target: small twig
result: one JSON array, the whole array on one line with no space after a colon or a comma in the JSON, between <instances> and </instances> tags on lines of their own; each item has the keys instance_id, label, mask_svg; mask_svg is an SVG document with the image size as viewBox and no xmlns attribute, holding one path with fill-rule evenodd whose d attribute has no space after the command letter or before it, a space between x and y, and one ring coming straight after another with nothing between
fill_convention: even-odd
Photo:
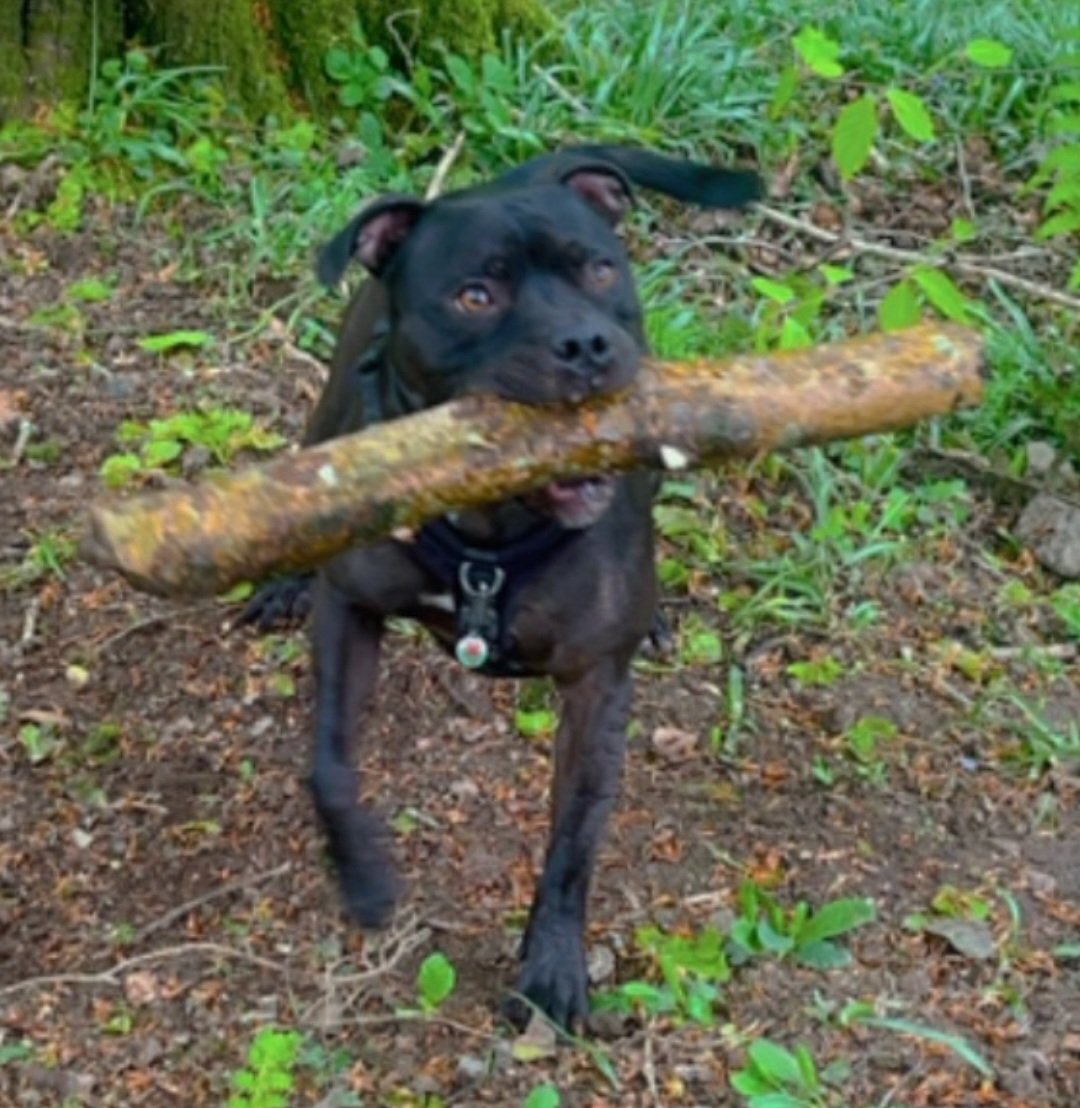
<instances>
[{"instance_id":1,"label":"small twig","mask_svg":"<svg viewBox=\"0 0 1080 1108\"><path fill-rule=\"evenodd\" d=\"M320 1024L327 1027L344 1025L344 1015L352 1011L370 989L373 982L387 975L404 959L430 939L431 931L419 926L416 912L410 912L403 917L381 941L376 944L371 952L365 949L361 963L363 967L359 972L336 973L343 961L327 966L323 974L324 988L323 995L307 1007L302 1015L303 1022L314 1021L318 1016ZM338 1013L332 1019L328 1013ZM342 993L349 994L340 1000Z\"/></svg>"},{"instance_id":2,"label":"small twig","mask_svg":"<svg viewBox=\"0 0 1080 1108\"><path fill-rule=\"evenodd\" d=\"M329 376L329 368L325 363L315 356L304 350L288 339L282 339L282 346L286 354L294 360L301 362L315 371L322 385Z\"/></svg>"},{"instance_id":3,"label":"small twig","mask_svg":"<svg viewBox=\"0 0 1080 1108\"><path fill-rule=\"evenodd\" d=\"M702 893L694 894L681 898L681 904L688 908L716 908L724 904L728 899L727 894L719 890L715 890Z\"/></svg>"},{"instance_id":4,"label":"small twig","mask_svg":"<svg viewBox=\"0 0 1080 1108\"><path fill-rule=\"evenodd\" d=\"M590 116L590 109L583 101L576 97L561 85L550 72L535 64L533 68L534 75L538 77L561 99L582 116Z\"/></svg>"},{"instance_id":5,"label":"small twig","mask_svg":"<svg viewBox=\"0 0 1080 1108\"><path fill-rule=\"evenodd\" d=\"M130 635L167 622L207 610L210 606L205 602L178 610L173 609L148 616L111 635L98 644L94 651L96 657L100 657L119 642Z\"/></svg>"},{"instance_id":6,"label":"small twig","mask_svg":"<svg viewBox=\"0 0 1080 1108\"><path fill-rule=\"evenodd\" d=\"M19 422L17 436L11 453L10 464L14 467L20 464L35 429L34 424L28 419L23 418Z\"/></svg>"},{"instance_id":7,"label":"small twig","mask_svg":"<svg viewBox=\"0 0 1080 1108\"><path fill-rule=\"evenodd\" d=\"M965 478L991 484L1017 492L1035 495L1042 493L1052 496L1064 504L1080 509L1080 499L1044 484L998 470L979 455L967 451L928 446L917 447L916 455L934 460L961 472Z\"/></svg>"},{"instance_id":8,"label":"small twig","mask_svg":"<svg viewBox=\"0 0 1080 1108\"><path fill-rule=\"evenodd\" d=\"M283 299L272 309L266 324L266 330L281 343L283 349L287 356L315 370L321 384L325 382L330 368L316 356L298 346L291 338L292 332L288 321L276 313L287 302ZM256 333L254 327L251 333Z\"/></svg>"},{"instance_id":9,"label":"small twig","mask_svg":"<svg viewBox=\"0 0 1080 1108\"><path fill-rule=\"evenodd\" d=\"M656 1076L653 1046L653 1038L649 1027L645 1027L642 1063L642 1072L651 1101L655 1105L661 1105Z\"/></svg>"},{"instance_id":10,"label":"small twig","mask_svg":"<svg viewBox=\"0 0 1080 1108\"><path fill-rule=\"evenodd\" d=\"M878 1108L887 1108L906 1085L910 1084L914 1085L916 1081L922 1077L925 1072L925 1065L920 1062L909 1072L900 1076L879 1103Z\"/></svg>"},{"instance_id":11,"label":"small twig","mask_svg":"<svg viewBox=\"0 0 1080 1108\"><path fill-rule=\"evenodd\" d=\"M955 143L958 174L960 179L964 207L973 220L976 214L972 196L971 179L967 171L966 161L963 142L962 138L957 138Z\"/></svg>"},{"instance_id":12,"label":"small twig","mask_svg":"<svg viewBox=\"0 0 1080 1108\"><path fill-rule=\"evenodd\" d=\"M930 681L931 688L951 699L966 711L972 711L975 706L974 700L966 695L939 676Z\"/></svg>"},{"instance_id":13,"label":"small twig","mask_svg":"<svg viewBox=\"0 0 1080 1108\"><path fill-rule=\"evenodd\" d=\"M244 877L220 886L207 893L178 905L142 928L137 932L133 941L136 944L184 917L192 911L214 900L248 889L284 874L292 868L288 862L259 874Z\"/></svg>"},{"instance_id":14,"label":"small twig","mask_svg":"<svg viewBox=\"0 0 1080 1108\"><path fill-rule=\"evenodd\" d=\"M466 135L464 131L459 131L450 147L445 151L436 168L435 173L425 193L425 200L430 201L436 198L442 191L447 176L463 147Z\"/></svg>"},{"instance_id":15,"label":"small twig","mask_svg":"<svg viewBox=\"0 0 1080 1108\"><path fill-rule=\"evenodd\" d=\"M11 995L24 990L35 988L45 988L61 985L105 985L116 986L120 984L114 977L111 972L103 972L98 974L82 974L76 973L39 976L25 979L0 988L0 997Z\"/></svg>"},{"instance_id":16,"label":"small twig","mask_svg":"<svg viewBox=\"0 0 1080 1108\"><path fill-rule=\"evenodd\" d=\"M1039 657L1060 660L1072 660L1080 654L1080 645L1073 643L1058 643L1034 644L1006 647L999 647L991 648L989 653L992 658L999 661L1007 661L1034 655Z\"/></svg>"},{"instance_id":17,"label":"small twig","mask_svg":"<svg viewBox=\"0 0 1080 1108\"><path fill-rule=\"evenodd\" d=\"M159 949L125 959L98 973L76 973L48 975L28 978L0 988L0 998L29 989L78 984L121 986L120 975L138 966L193 954L205 954L242 960L280 974L286 973L286 967L246 951L213 942L198 942Z\"/></svg>"},{"instance_id":18,"label":"small twig","mask_svg":"<svg viewBox=\"0 0 1080 1108\"><path fill-rule=\"evenodd\" d=\"M956 271L989 280L1020 290L1036 297L1057 303L1080 312L1080 298L1071 296L1048 285L1023 278L996 267L982 265L954 255L940 259L918 252L875 243L851 234L843 234L827 231L811 222L758 203L756 210L769 220L822 242L846 246L855 251L908 265L919 264L934 266L944 263Z\"/></svg>"},{"instance_id":19,"label":"small twig","mask_svg":"<svg viewBox=\"0 0 1080 1108\"><path fill-rule=\"evenodd\" d=\"M480 721L491 718L490 705L486 711L479 700L458 688L453 676L440 669L436 669L431 672L435 682L455 705L464 712L469 719Z\"/></svg>"},{"instance_id":20,"label":"small twig","mask_svg":"<svg viewBox=\"0 0 1080 1108\"><path fill-rule=\"evenodd\" d=\"M53 153L44 158L27 176L20 186L5 213L5 220L12 220L18 212L27 193L31 187L46 176L60 161L60 155Z\"/></svg>"},{"instance_id":21,"label":"small twig","mask_svg":"<svg viewBox=\"0 0 1080 1108\"><path fill-rule=\"evenodd\" d=\"M108 972L113 975L124 972L136 966L183 956L190 954L205 954L231 958L248 962L279 974L287 973L287 967L281 964L244 950L209 941L204 941L167 947L133 956L115 965Z\"/></svg>"},{"instance_id":22,"label":"small twig","mask_svg":"<svg viewBox=\"0 0 1080 1108\"><path fill-rule=\"evenodd\" d=\"M39 594L32 598L28 604L24 615L23 624L19 640L14 648L14 654L18 656L24 653L30 646L35 636L38 616L41 608L41 598Z\"/></svg>"},{"instance_id":23,"label":"small twig","mask_svg":"<svg viewBox=\"0 0 1080 1108\"><path fill-rule=\"evenodd\" d=\"M415 65L411 46L405 41L397 26L398 22L408 19L412 19L415 25L419 23L420 13L416 7L401 8L386 18L384 25L386 32L392 37L402 56L405 66L405 72L409 74ZM413 43L416 39L416 32L414 28Z\"/></svg>"},{"instance_id":24,"label":"small twig","mask_svg":"<svg viewBox=\"0 0 1080 1108\"><path fill-rule=\"evenodd\" d=\"M491 1032L481 1030L444 1017L431 1015L420 1011L406 1011L388 1015L357 1016L340 1022L337 1027L372 1027L407 1022L418 1022L448 1028L481 1040L495 1043L503 1041L500 1036Z\"/></svg>"}]
</instances>

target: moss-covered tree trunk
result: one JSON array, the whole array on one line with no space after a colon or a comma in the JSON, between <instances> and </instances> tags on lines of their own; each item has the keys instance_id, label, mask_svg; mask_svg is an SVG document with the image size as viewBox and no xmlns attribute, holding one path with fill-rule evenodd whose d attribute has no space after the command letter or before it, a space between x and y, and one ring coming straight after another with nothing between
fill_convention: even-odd
<instances>
[{"instance_id":1,"label":"moss-covered tree trunk","mask_svg":"<svg viewBox=\"0 0 1080 1108\"><path fill-rule=\"evenodd\" d=\"M79 98L84 94L94 62L119 51L123 40L123 0L0 0L0 120L11 114L29 111L40 102Z\"/></svg>"},{"instance_id":2,"label":"moss-covered tree trunk","mask_svg":"<svg viewBox=\"0 0 1080 1108\"><path fill-rule=\"evenodd\" d=\"M503 29L535 29L546 23L540 0L414 0L406 6L391 0L61 0L0 0L0 120L31 112L42 103L84 98L94 67L134 43L155 48L159 65L222 65L225 85L250 116L257 119L292 104L321 112L333 107L333 90L322 67L326 50L359 24L368 42L385 44L395 55L412 57L438 41L469 57L495 45Z\"/></svg>"}]
</instances>

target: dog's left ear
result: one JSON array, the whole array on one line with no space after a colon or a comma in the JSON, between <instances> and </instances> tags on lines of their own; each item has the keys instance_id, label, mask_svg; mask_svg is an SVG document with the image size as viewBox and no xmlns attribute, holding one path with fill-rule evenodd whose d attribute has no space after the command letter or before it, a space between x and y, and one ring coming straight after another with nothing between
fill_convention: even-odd
<instances>
[{"instance_id":1,"label":"dog's left ear","mask_svg":"<svg viewBox=\"0 0 1080 1108\"><path fill-rule=\"evenodd\" d=\"M562 174L561 182L577 192L612 225L616 225L633 205L634 199L630 181L621 170L607 163L587 163Z\"/></svg>"},{"instance_id":2,"label":"dog's left ear","mask_svg":"<svg viewBox=\"0 0 1080 1108\"><path fill-rule=\"evenodd\" d=\"M397 248L409 235L425 210L424 202L414 197L403 195L389 195L374 201L366 207L321 249L316 264L316 273L320 281L329 287L337 285L351 260L357 258L374 276L379 276Z\"/></svg>"}]
</instances>

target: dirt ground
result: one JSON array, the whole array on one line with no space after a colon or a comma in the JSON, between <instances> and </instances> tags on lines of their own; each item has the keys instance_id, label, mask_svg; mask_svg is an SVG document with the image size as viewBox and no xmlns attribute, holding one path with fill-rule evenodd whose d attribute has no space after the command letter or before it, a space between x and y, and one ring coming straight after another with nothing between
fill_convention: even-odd
<instances>
[{"instance_id":1,"label":"dirt ground","mask_svg":"<svg viewBox=\"0 0 1080 1108\"><path fill-rule=\"evenodd\" d=\"M625 790L600 860L591 910L591 944L613 958L615 981L649 975L632 937L644 922L677 928L730 922L738 881L750 874L785 902L872 897L879 918L853 935L851 966L825 973L762 957L734 970L713 1029L642 1017L532 1063L515 1060L495 1006L513 978L514 946L544 843L549 744L514 732L515 685L470 677L406 627L391 636L362 756L367 791L397 829L397 853L411 888L392 931L365 937L343 925L305 786L311 690L302 633L268 638L229 627L236 608L217 602L169 605L75 562L0 593L0 1103L7 1105L222 1106L256 1029L274 1023L306 1032L295 1105L517 1105L539 1080L553 1081L567 1105L735 1105L727 1077L754 1036L809 1045L820 1064L848 1065L837 1102L851 1107L968 1105L1040 1108L1080 1104L1080 968L1050 953L1080 933L1080 854L1075 771L1055 767L1035 778L1005 763L1016 736L980 717L981 678L950 663L949 650L994 645L995 665L1062 727L1080 717L1076 663L1040 664L1037 650L1067 637L1044 613L993 601L1010 579L1047 590L1031 559L1001 541L1013 509L979 501L962 532L919 545L917 555L859 585L886 617L857 633L737 633L718 612L712 582L666 607L677 627L691 615L723 635L723 664L642 662ZM215 284L180 284L168 265L175 244L152 228L128 234L116 213L77 236L6 234L0 293L0 465L15 453L21 420L34 424L32 442L56 445L0 470L0 570L22 565L35 535L70 527L101 488L97 473L122 419L158 417L199 401L237 405L294 440L319 385L319 368L279 338L234 341L254 320L237 319ZM985 900L991 947L975 958L938 936L903 926L947 885ZM841 1025L834 1013L850 1000L965 1038L996 1070L988 1079L930 1038ZM394 1017L416 1002L415 969L436 948L456 966L458 988L434 1019ZM889 717L898 729L873 773L844 755L841 735L865 714ZM723 690L730 661L746 671L746 718L737 747L715 756L707 736L724 718ZM760 475L712 485L733 537L785 525L782 515L755 520L742 506ZM137 348L138 337L184 327L209 330L217 345L164 358ZM78 305L78 318L41 315L86 276L115 281L112 299ZM841 677L823 688L800 685L786 665L828 652L844 663ZM31 750L21 736L29 724L45 746ZM836 770L831 785L814 773L815 760Z\"/></svg>"}]
</instances>

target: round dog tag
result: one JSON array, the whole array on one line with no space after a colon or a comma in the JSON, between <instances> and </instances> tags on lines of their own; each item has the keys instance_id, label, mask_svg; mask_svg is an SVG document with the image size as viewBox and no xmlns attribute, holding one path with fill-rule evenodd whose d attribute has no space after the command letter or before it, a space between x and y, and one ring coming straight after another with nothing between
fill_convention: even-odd
<instances>
[{"instance_id":1,"label":"round dog tag","mask_svg":"<svg viewBox=\"0 0 1080 1108\"><path fill-rule=\"evenodd\" d=\"M468 668L478 668L484 665L490 656L490 652L488 644L484 638L474 632L469 632L460 638L455 645L455 655L460 664Z\"/></svg>"}]
</instances>

